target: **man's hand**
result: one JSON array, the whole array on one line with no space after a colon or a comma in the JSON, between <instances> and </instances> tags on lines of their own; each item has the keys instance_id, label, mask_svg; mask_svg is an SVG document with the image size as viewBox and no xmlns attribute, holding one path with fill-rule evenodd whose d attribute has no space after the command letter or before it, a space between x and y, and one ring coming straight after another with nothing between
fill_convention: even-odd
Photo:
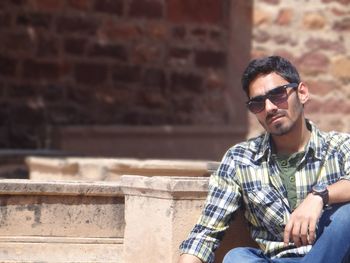
<instances>
[{"instance_id":1,"label":"man's hand","mask_svg":"<svg viewBox=\"0 0 350 263\"><path fill-rule=\"evenodd\" d=\"M316 225L322 213L323 207L323 201L321 197L313 194L309 194L304 200L294 211L291 215L291 217L285 228L284 235L284 244L288 245L291 239L297 247L311 244L315 241L316 229Z\"/></svg>"},{"instance_id":2,"label":"man's hand","mask_svg":"<svg viewBox=\"0 0 350 263\"><path fill-rule=\"evenodd\" d=\"M188 254L182 254L179 259L178 263L203 263L198 257Z\"/></svg>"}]
</instances>

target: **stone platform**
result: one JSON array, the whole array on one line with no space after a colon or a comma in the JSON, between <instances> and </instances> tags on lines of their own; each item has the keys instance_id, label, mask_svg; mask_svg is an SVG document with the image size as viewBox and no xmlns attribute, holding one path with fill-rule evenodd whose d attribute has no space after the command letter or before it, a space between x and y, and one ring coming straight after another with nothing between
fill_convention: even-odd
<instances>
[{"instance_id":1,"label":"stone platform","mask_svg":"<svg viewBox=\"0 0 350 263\"><path fill-rule=\"evenodd\" d=\"M207 193L209 175L218 163L196 162L168 161L168 166L166 161L134 160L126 167L122 165L120 171L116 167L127 160L75 159L59 159L33 158L28 162L31 166L32 179L0 180L0 262L104 262L127 263L141 262L146 263L176 263L179 256L178 246L196 222L202 209ZM221 262L226 251L235 246L249 245L254 246L248 235L242 214L240 211L225 237L220 248L216 253L216 263ZM140 174L120 175L118 171L140 172ZM70 173L69 179L63 180L68 172ZM110 173L116 176L100 177ZM110 181L101 181L106 178ZM41 176L35 178L35 174Z\"/></svg>"}]
</instances>

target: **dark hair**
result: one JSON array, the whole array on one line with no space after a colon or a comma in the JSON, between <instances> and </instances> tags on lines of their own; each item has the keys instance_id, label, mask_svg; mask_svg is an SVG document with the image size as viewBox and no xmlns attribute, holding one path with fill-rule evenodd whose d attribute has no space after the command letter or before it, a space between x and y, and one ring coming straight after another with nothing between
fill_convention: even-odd
<instances>
[{"instance_id":1,"label":"dark hair","mask_svg":"<svg viewBox=\"0 0 350 263\"><path fill-rule=\"evenodd\" d=\"M300 77L298 72L291 62L286 59L279 56L271 56L263 58L257 59L252 60L248 65L243 74L241 81L243 89L249 98L249 88L250 84L254 79L260 75L266 75L275 72L286 80L290 83L300 83Z\"/></svg>"}]
</instances>

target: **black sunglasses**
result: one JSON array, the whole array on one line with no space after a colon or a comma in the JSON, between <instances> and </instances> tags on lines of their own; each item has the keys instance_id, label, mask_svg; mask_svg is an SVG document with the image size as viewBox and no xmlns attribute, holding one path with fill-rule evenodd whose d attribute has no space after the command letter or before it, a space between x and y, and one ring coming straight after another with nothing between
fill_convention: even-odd
<instances>
[{"instance_id":1,"label":"black sunglasses","mask_svg":"<svg viewBox=\"0 0 350 263\"><path fill-rule=\"evenodd\" d=\"M277 105L286 102L288 98L288 95L286 90L287 88L291 88L295 89L300 85L297 83L289 83L272 89L265 94L266 95L257 96L252 98L246 102L248 108L251 112L255 114L260 112L264 110L265 108L265 103L266 99L269 99L273 104Z\"/></svg>"}]
</instances>

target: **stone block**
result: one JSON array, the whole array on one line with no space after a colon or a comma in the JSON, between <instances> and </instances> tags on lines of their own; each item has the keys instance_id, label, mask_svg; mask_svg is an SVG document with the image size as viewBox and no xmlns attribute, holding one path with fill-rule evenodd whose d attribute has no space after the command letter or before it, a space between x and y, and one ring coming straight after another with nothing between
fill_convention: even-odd
<instances>
[{"instance_id":1,"label":"stone block","mask_svg":"<svg viewBox=\"0 0 350 263\"><path fill-rule=\"evenodd\" d=\"M52 182L20 180L2 180L0 184L0 226L2 230L0 237L0 262L7 262L118 262L122 262L122 251L124 231L124 199L119 186L115 183L100 183Z\"/></svg>"},{"instance_id":2,"label":"stone block","mask_svg":"<svg viewBox=\"0 0 350 263\"><path fill-rule=\"evenodd\" d=\"M126 176L121 177L121 186L125 195L125 217L127 222L125 230L124 243L124 262L164 263L177 263L179 256L179 245L186 237L196 222L202 210L207 193L208 179L199 177L193 178L187 177L183 178L175 177L152 177L148 178L139 176ZM216 262L222 262L223 255L231 248L238 245L242 246L249 245L254 246L247 233L247 229L242 220L242 214L238 214L238 218L230 229L222 243L220 250L216 254ZM146 219L141 222L141 218Z\"/></svg>"},{"instance_id":3,"label":"stone block","mask_svg":"<svg viewBox=\"0 0 350 263\"><path fill-rule=\"evenodd\" d=\"M74 238L69 239L67 238L38 237L0 237L0 262L6 262L31 263L35 262L56 263L65 263L69 262L84 263L124 263L122 258L123 250L123 239L106 239L90 238L92 239Z\"/></svg>"},{"instance_id":4,"label":"stone block","mask_svg":"<svg viewBox=\"0 0 350 263\"><path fill-rule=\"evenodd\" d=\"M80 181L118 181L123 174L149 176L158 175L162 176L197 177L209 176L212 172L216 170L218 164L216 162L198 161L174 160L147 160L119 158L90 158L68 157L44 158L46 157L27 157L26 161L29 171L31 180L42 180L65 181L71 180Z\"/></svg>"}]
</instances>

